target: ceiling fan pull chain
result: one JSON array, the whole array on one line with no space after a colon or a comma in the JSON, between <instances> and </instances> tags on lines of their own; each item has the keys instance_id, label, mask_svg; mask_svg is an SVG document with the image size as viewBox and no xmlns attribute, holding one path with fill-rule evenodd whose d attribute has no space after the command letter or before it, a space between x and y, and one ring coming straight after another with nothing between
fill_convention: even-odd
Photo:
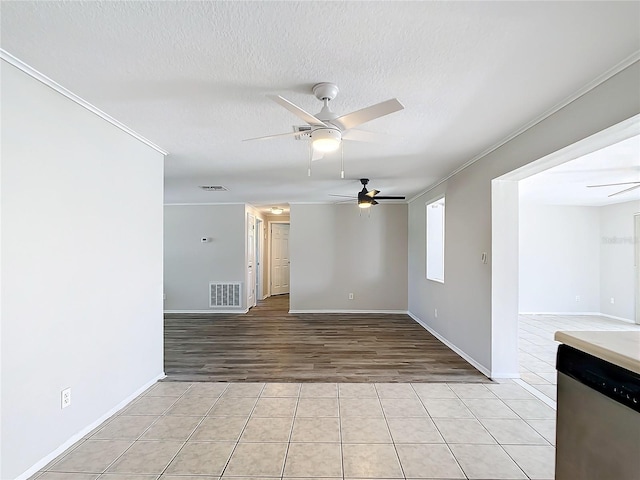
<instances>
[{"instance_id":1,"label":"ceiling fan pull chain","mask_svg":"<svg viewBox=\"0 0 640 480\"><path fill-rule=\"evenodd\" d=\"M308 177L312 176L311 175L311 165L312 163L313 149L310 141L309 144L309 156L308 173Z\"/></svg>"},{"instance_id":2,"label":"ceiling fan pull chain","mask_svg":"<svg viewBox=\"0 0 640 480\"><path fill-rule=\"evenodd\" d=\"M344 142L341 142L341 179L344 179Z\"/></svg>"}]
</instances>

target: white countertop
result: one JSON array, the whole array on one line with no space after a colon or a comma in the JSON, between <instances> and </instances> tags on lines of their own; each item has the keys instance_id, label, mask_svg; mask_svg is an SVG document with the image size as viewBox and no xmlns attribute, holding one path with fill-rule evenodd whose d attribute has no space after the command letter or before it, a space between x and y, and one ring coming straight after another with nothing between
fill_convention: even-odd
<instances>
[{"instance_id":1,"label":"white countertop","mask_svg":"<svg viewBox=\"0 0 640 480\"><path fill-rule=\"evenodd\" d=\"M570 346L611 363L640 374L640 331L559 331L555 333L554 340Z\"/></svg>"}]
</instances>

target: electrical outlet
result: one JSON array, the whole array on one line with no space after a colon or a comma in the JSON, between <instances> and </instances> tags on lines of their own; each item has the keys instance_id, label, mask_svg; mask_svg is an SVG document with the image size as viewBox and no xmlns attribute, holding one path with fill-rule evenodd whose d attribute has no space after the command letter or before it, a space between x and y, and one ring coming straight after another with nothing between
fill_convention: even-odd
<instances>
[{"instance_id":1,"label":"electrical outlet","mask_svg":"<svg viewBox=\"0 0 640 480\"><path fill-rule=\"evenodd\" d=\"M578 302L580 302L580 296L578 295L575 296L575 301Z\"/></svg>"},{"instance_id":2,"label":"electrical outlet","mask_svg":"<svg viewBox=\"0 0 640 480\"><path fill-rule=\"evenodd\" d=\"M610 299L610 303L613 304L615 303L614 298L615 297L611 297Z\"/></svg>"},{"instance_id":3,"label":"electrical outlet","mask_svg":"<svg viewBox=\"0 0 640 480\"><path fill-rule=\"evenodd\" d=\"M71 388L67 388L61 391L61 408L63 409L71 405Z\"/></svg>"},{"instance_id":4,"label":"electrical outlet","mask_svg":"<svg viewBox=\"0 0 640 480\"><path fill-rule=\"evenodd\" d=\"M354 295L353 293L349 293L348 298L349 300L353 300L354 299Z\"/></svg>"},{"instance_id":5,"label":"electrical outlet","mask_svg":"<svg viewBox=\"0 0 640 480\"><path fill-rule=\"evenodd\" d=\"M436 307L434 310L434 314L435 318L438 318L438 311Z\"/></svg>"}]
</instances>

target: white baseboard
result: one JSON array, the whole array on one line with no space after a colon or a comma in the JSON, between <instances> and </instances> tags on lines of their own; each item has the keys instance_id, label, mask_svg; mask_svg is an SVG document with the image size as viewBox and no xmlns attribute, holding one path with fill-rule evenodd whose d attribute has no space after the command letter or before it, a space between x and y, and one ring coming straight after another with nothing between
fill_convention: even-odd
<instances>
[{"instance_id":1,"label":"white baseboard","mask_svg":"<svg viewBox=\"0 0 640 480\"><path fill-rule=\"evenodd\" d=\"M519 312L518 315L559 315L580 316L580 315L587 316L596 316L602 314L598 312L574 312L542 311L537 311L535 312Z\"/></svg>"},{"instance_id":2,"label":"white baseboard","mask_svg":"<svg viewBox=\"0 0 640 480\"><path fill-rule=\"evenodd\" d=\"M61 445L16 478L16 480L25 480L32 476L69 448L70 447L96 428L106 420L115 414L126 406L159 380L166 377L164 372L145 384L106 413L71 437Z\"/></svg>"},{"instance_id":3,"label":"white baseboard","mask_svg":"<svg viewBox=\"0 0 640 480\"><path fill-rule=\"evenodd\" d=\"M599 315L604 317L621 321L635 325L637 325L632 319L622 318L624 317L619 317L607 314L601 313Z\"/></svg>"},{"instance_id":4,"label":"white baseboard","mask_svg":"<svg viewBox=\"0 0 640 480\"><path fill-rule=\"evenodd\" d=\"M492 372L492 373L489 378L496 379L519 379L520 377L520 373L518 372Z\"/></svg>"},{"instance_id":5,"label":"white baseboard","mask_svg":"<svg viewBox=\"0 0 640 480\"><path fill-rule=\"evenodd\" d=\"M425 329L448 347L459 355L483 374L489 378L493 378L492 377L490 370L485 367L449 341L434 330L416 316L410 312L406 312L410 317ZM514 378L512 377L495 377L498 378Z\"/></svg>"},{"instance_id":6,"label":"white baseboard","mask_svg":"<svg viewBox=\"0 0 640 480\"><path fill-rule=\"evenodd\" d=\"M555 315L578 316L600 316L621 321L622 321L636 325L636 323L631 319L611 315L600 312L548 312L519 312L519 315Z\"/></svg>"},{"instance_id":7,"label":"white baseboard","mask_svg":"<svg viewBox=\"0 0 640 480\"><path fill-rule=\"evenodd\" d=\"M290 314L309 314L314 313L335 314L406 314L410 314L405 310L360 310L352 309L354 310L340 309L293 309L289 310Z\"/></svg>"},{"instance_id":8,"label":"white baseboard","mask_svg":"<svg viewBox=\"0 0 640 480\"><path fill-rule=\"evenodd\" d=\"M555 410L557 410L557 402L540 391L533 386L520 379L515 379L514 382L522 387L530 393L536 397Z\"/></svg>"},{"instance_id":9,"label":"white baseboard","mask_svg":"<svg viewBox=\"0 0 640 480\"><path fill-rule=\"evenodd\" d=\"M204 314L202 313L211 314L223 313L226 314L230 313L239 314L245 314L250 310L248 309L233 310L229 309L217 309L215 310L164 310L164 314Z\"/></svg>"}]
</instances>

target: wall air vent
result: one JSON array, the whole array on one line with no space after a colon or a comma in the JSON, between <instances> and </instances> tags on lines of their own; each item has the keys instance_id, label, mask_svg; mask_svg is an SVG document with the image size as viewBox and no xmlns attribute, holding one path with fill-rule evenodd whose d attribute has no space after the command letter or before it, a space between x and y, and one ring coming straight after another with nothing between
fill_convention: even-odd
<instances>
[{"instance_id":1,"label":"wall air vent","mask_svg":"<svg viewBox=\"0 0 640 480\"><path fill-rule=\"evenodd\" d=\"M200 188L207 191L227 191L227 188L223 186L219 185L202 185L198 187Z\"/></svg>"},{"instance_id":2,"label":"wall air vent","mask_svg":"<svg viewBox=\"0 0 640 480\"><path fill-rule=\"evenodd\" d=\"M293 126L294 133L295 132L299 132L299 135L295 135L294 138L297 140L305 140L310 138L311 126L309 125L302 125L300 126Z\"/></svg>"},{"instance_id":3,"label":"wall air vent","mask_svg":"<svg viewBox=\"0 0 640 480\"><path fill-rule=\"evenodd\" d=\"M210 307L241 307L241 283L218 283L210 282Z\"/></svg>"}]
</instances>

